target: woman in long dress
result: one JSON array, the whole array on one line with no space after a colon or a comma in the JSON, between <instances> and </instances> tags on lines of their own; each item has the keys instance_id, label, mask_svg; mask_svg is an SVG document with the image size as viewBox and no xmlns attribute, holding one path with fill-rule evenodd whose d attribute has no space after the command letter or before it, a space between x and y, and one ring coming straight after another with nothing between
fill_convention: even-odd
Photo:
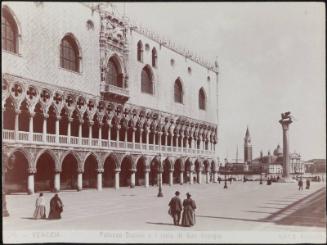
<instances>
[{"instance_id":1,"label":"woman in long dress","mask_svg":"<svg viewBox=\"0 0 327 245\"><path fill-rule=\"evenodd\" d=\"M50 210L49 214L48 219L61 219L61 214L63 210L63 204L61 200L58 195L59 194L55 194L55 196L51 199L50 204Z\"/></svg>"},{"instance_id":2,"label":"woman in long dress","mask_svg":"<svg viewBox=\"0 0 327 245\"><path fill-rule=\"evenodd\" d=\"M33 215L34 219L45 219L46 217L46 207L45 200L43 196L43 193L40 193L39 196L36 201L36 207Z\"/></svg>"},{"instance_id":3,"label":"woman in long dress","mask_svg":"<svg viewBox=\"0 0 327 245\"><path fill-rule=\"evenodd\" d=\"M193 226L195 223L195 214L194 212L196 208L196 205L193 199L191 199L191 195L188 193L186 194L188 198L183 201L183 209L182 222L182 226L189 227L189 226Z\"/></svg>"}]
</instances>

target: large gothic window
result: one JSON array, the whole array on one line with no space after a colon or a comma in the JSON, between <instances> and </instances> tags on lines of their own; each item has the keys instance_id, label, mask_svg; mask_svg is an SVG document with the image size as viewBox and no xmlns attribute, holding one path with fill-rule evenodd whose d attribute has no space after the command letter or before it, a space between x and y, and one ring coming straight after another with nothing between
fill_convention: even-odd
<instances>
[{"instance_id":1,"label":"large gothic window","mask_svg":"<svg viewBox=\"0 0 327 245\"><path fill-rule=\"evenodd\" d=\"M123 87L123 79L122 75L119 71L119 69L117 63L114 59L113 57L109 59L108 65L107 82L112 85L119 87Z\"/></svg>"},{"instance_id":2,"label":"large gothic window","mask_svg":"<svg viewBox=\"0 0 327 245\"><path fill-rule=\"evenodd\" d=\"M155 48L153 48L152 51L152 67L157 67L157 52Z\"/></svg>"},{"instance_id":3,"label":"large gothic window","mask_svg":"<svg viewBox=\"0 0 327 245\"><path fill-rule=\"evenodd\" d=\"M174 96L175 102L179 103L183 103L183 90L181 82L178 78L175 82L174 89Z\"/></svg>"},{"instance_id":4,"label":"large gothic window","mask_svg":"<svg viewBox=\"0 0 327 245\"><path fill-rule=\"evenodd\" d=\"M15 21L13 17L6 8L2 8L2 49L6 50L11 52L18 53L18 29Z\"/></svg>"},{"instance_id":5,"label":"large gothic window","mask_svg":"<svg viewBox=\"0 0 327 245\"><path fill-rule=\"evenodd\" d=\"M199 91L199 109L204 110L206 110L206 98L205 93L203 88L202 87Z\"/></svg>"},{"instance_id":6,"label":"large gothic window","mask_svg":"<svg viewBox=\"0 0 327 245\"><path fill-rule=\"evenodd\" d=\"M153 81L152 73L149 67L147 66L145 66L142 71L141 76L141 91L145 93L153 94Z\"/></svg>"},{"instance_id":7,"label":"large gothic window","mask_svg":"<svg viewBox=\"0 0 327 245\"><path fill-rule=\"evenodd\" d=\"M72 37L68 36L66 36L62 39L61 43L61 47L60 56L61 67L70 70L74 71L79 72L79 52L78 47L75 41Z\"/></svg>"},{"instance_id":8,"label":"large gothic window","mask_svg":"<svg viewBox=\"0 0 327 245\"><path fill-rule=\"evenodd\" d=\"M137 60L141 62L143 62L143 45L141 41L142 40L140 40L137 45Z\"/></svg>"}]
</instances>

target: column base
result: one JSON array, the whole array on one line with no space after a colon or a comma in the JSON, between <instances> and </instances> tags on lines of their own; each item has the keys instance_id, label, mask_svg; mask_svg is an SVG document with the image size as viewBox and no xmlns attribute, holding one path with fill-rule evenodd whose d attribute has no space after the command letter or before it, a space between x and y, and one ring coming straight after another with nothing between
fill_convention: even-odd
<instances>
[{"instance_id":1,"label":"column base","mask_svg":"<svg viewBox=\"0 0 327 245\"><path fill-rule=\"evenodd\" d=\"M27 191L28 195L30 195L34 194L34 191L30 190Z\"/></svg>"},{"instance_id":2,"label":"column base","mask_svg":"<svg viewBox=\"0 0 327 245\"><path fill-rule=\"evenodd\" d=\"M82 188L77 188L77 191L82 191Z\"/></svg>"}]
</instances>

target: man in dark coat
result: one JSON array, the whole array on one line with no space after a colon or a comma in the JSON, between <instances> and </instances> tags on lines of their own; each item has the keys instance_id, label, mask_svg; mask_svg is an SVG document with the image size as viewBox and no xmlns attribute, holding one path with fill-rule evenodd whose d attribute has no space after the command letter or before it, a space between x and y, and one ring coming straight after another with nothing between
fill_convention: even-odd
<instances>
[{"instance_id":1,"label":"man in dark coat","mask_svg":"<svg viewBox=\"0 0 327 245\"><path fill-rule=\"evenodd\" d=\"M61 214L63 210L63 204L61 200L58 195L59 194L55 194L55 195L50 201L50 212L48 218L51 219L61 219Z\"/></svg>"},{"instance_id":2,"label":"man in dark coat","mask_svg":"<svg viewBox=\"0 0 327 245\"><path fill-rule=\"evenodd\" d=\"M170 209L170 215L173 217L174 225L179 225L180 218L182 209L182 205L181 201L179 197L180 194L179 191L176 191L175 193L175 197L172 198L169 203Z\"/></svg>"}]
</instances>

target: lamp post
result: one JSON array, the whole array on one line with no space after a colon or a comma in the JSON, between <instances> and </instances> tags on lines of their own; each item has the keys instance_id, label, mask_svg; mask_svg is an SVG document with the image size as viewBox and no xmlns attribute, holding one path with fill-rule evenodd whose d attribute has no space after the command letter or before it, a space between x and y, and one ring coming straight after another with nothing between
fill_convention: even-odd
<instances>
[{"instance_id":1,"label":"lamp post","mask_svg":"<svg viewBox=\"0 0 327 245\"><path fill-rule=\"evenodd\" d=\"M225 159L224 174L225 174L224 187L222 188L227 189L228 188L227 185L227 175L226 177L227 173L227 163L228 163L227 159Z\"/></svg>"},{"instance_id":2,"label":"lamp post","mask_svg":"<svg viewBox=\"0 0 327 245\"><path fill-rule=\"evenodd\" d=\"M260 185L264 184L263 183L262 176L263 169L262 171L262 165L261 163L260 172Z\"/></svg>"}]
</instances>

